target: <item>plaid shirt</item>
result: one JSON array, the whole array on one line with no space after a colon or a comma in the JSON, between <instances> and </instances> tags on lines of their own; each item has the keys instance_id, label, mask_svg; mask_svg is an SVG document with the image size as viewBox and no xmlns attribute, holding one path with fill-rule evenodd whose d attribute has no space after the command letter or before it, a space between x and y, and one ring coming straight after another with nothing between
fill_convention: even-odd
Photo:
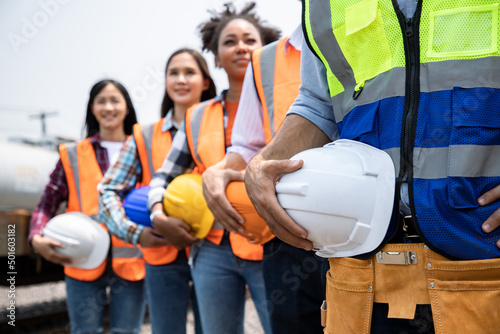
<instances>
[{"instance_id":1,"label":"plaid shirt","mask_svg":"<svg viewBox=\"0 0 500 334\"><path fill-rule=\"evenodd\" d=\"M134 189L142 177L142 167L139 156L135 139L132 134L125 143L116 163L107 171L98 187L99 193L99 208L101 221L106 224L109 231L120 239L132 244L136 245L140 234L144 227L133 222L127 217L123 208L122 203L123 199L130 191ZM173 136L175 134L176 128L172 119L172 113L169 111L165 117L162 132L170 131Z\"/></svg>"},{"instance_id":2,"label":"plaid shirt","mask_svg":"<svg viewBox=\"0 0 500 334\"><path fill-rule=\"evenodd\" d=\"M63 202L67 202L69 196L68 185L64 169L61 160L59 159L53 171L50 175L49 181L45 188L40 201L31 216L29 238L30 242L32 238L36 233L42 235L42 230L50 219L54 217L60 206ZM105 173L109 166L107 150L101 146L101 140L99 134L95 134L90 139L90 143L93 147L95 152L97 161L103 174Z\"/></svg>"},{"instance_id":3,"label":"plaid shirt","mask_svg":"<svg viewBox=\"0 0 500 334\"><path fill-rule=\"evenodd\" d=\"M171 181L176 177L190 171L195 165L188 143L185 128L185 124L183 123L177 133L173 140L171 149L162 166L154 175L150 183L150 187L151 187L148 198L148 208L150 211L155 204L163 201L163 195L166 188ZM226 90L213 99L210 103L222 103L223 107L223 112L224 128L226 128L228 124L228 114L224 105L224 101Z\"/></svg>"}]
</instances>

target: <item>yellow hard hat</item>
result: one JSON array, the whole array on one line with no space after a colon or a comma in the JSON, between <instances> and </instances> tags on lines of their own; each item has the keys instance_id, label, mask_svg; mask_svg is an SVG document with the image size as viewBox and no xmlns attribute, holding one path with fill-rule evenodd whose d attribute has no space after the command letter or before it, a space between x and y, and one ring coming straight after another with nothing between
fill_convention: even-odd
<instances>
[{"instance_id":1,"label":"yellow hard hat","mask_svg":"<svg viewBox=\"0 0 500 334\"><path fill-rule=\"evenodd\" d=\"M184 174L177 177L169 184L164 193L163 203L164 209L168 216L179 218L192 227L193 236L200 239L205 237L212 227L214 220L214 216L208 208L207 204L203 195L202 186L202 176L198 174Z\"/></svg>"},{"instance_id":2,"label":"yellow hard hat","mask_svg":"<svg viewBox=\"0 0 500 334\"><path fill-rule=\"evenodd\" d=\"M226 196L233 207L244 219L244 232L253 235L251 242L257 244L263 244L274 238L274 234L270 230L266 223L258 214L247 194L245 186L243 181L233 181L226 187Z\"/></svg>"}]
</instances>

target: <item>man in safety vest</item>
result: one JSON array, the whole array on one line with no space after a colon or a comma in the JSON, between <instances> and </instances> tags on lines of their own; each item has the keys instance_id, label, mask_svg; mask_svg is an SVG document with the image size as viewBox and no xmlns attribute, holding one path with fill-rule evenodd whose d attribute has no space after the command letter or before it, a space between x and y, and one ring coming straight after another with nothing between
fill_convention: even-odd
<instances>
[{"instance_id":1,"label":"man in safety vest","mask_svg":"<svg viewBox=\"0 0 500 334\"><path fill-rule=\"evenodd\" d=\"M280 126L289 107L295 99L299 91L300 81L300 52L303 39L300 26L291 35L257 50L252 53L252 66L248 66L242 90L241 101L232 132L232 146L228 148L226 157L219 163L207 169L203 175L204 194L211 210L216 218L226 229L246 236L258 243L264 243L263 271L268 299L272 304L271 315L273 333L321 333L320 306L324 296L326 272L328 268L328 262L307 251L288 245L272 235L262 219L258 217L249 199L240 197L245 194L242 169L246 167L247 162L268 142ZM264 227L252 228L249 224L262 224Z\"/></svg>"},{"instance_id":2,"label":"man in safety vest","mask_svg":"<svg viewBox=\"0 0 500 334\"><path fill-rule=\"evenodd\" d=\"M300 94L290 109L280 130L270 143L249 162L245 176L245 182L250 199L276 236L294 246L312 250L307 232L295 223L280 206L275 195L275 183L281 175L300 169L303 162L287 160L298 152L323 145L337 138L356 140L383 150L391 156L396 172L395 212L384 241L375 251L352 258L330 258L330 271L327 277L327 333L384 333L391 332L440 333L497 333L500 316L498 304L500 297L500 202L500 165L497 160L500 135L498 112L500 108L500 54L497 47L499 5L492 1L343 1L304 0L303 28L308 47L302 50Z\"/></svg>"}]
</instances>

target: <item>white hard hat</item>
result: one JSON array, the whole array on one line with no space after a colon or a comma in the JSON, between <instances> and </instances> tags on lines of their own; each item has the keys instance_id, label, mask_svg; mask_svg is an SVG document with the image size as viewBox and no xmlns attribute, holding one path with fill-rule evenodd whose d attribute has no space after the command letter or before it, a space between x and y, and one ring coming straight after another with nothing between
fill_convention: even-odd
<instances>
[{"instance_id":1,"label":"white hard hat","mask_svg":"<svg viewBox=\"0 0 500 334\"><path fill-rule=\"evenodd\" d=\"M53 218L48 222L43 231L44 236L62 243L64 247L55 249L60 253L70 257L74 259L74 263L68 266L86 269L95 269L102 263L107 256L110 245L110 239L109 235L105 229L99 225L96 221L80 212L68 212L57 216Z\"/></svg>"},{"instance_id":2,"label":"white hard hat","mask_svg":"<svg viewBox=\"0 0 500 334\"><path fill-rule=\"evenodd\" d=\"M395 188L395 172L393 163L388 154L381 150L360 142L343 139L328 144L323 147L303 151L294 156L290 160L304 160L303 168L282 176L276 186L277 197L280 204L295 222L308 231L308 239L312 242L317 255L324 257L345 257L358 255L375 250L382 242L388 229L393 209Z\"/></svg>"}]
</instances>

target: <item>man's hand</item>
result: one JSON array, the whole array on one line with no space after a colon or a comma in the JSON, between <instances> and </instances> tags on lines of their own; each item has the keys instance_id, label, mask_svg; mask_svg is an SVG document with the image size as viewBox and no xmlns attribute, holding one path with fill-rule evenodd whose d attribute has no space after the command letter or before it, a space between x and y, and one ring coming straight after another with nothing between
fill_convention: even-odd
<instances>
[{"instance_id":1,"label":"man's hand","mask_svg":"<svg viewBox=\"0 0 500 334\"><path fill-rule=\"evenodd\" d=\"M313 246L312 242L307 240L308 232L296 224L280 205L277 199L275 191L275 185L281 175L295 171L301 168L303 164L302 160L293 161L291 160L265 160L262 156L258 154L248 164L245 175L245 183L248 195L260 216L265 220L271 230L277 237L290 245L308 250L312 250Z\"/></svg>"},{"instance_id":2,"label":"man's hand","mask_svg":"<svg viewBox=\"0 0 500 334\"><path fill-rule=\"evenodd\" d=\"M139 237L138 242L142 247L157 247L164 246L169 244L169 242L157 234L156 234L154 230L148 227L145 227L142 231Z\"/></svg>"},{"instance_id":3,"label":"man's hand","mask_svg":"<svg viewBox=\"0 0 500 334\"><path fill-rule=\"evenodd\" d=\"M216 222L220 223L229 231L236 233L241 233L245 230L242 225L244 221L243 217L232 207L226 196L226 188L231 181L243 181L244 177L244 173L230 169L224 169L217 165L214 165L205 170L202 176L203 184L203 194L206 200L208 207L214 216Z\"/></svg>"},{"instance_id":4,"label":"man's hand","mask_svg":"<svg viewBox=\"0 0 500 334\"><path fill-rule=\"evenodd\" d=\"M168 217L163 213L162 213L155 216L152 224L155 231L156 231L165 238L166 242L171 244L175 247L180 250L185 248L189 246L199 240L190 234L191 230L190 226L180 219L173 217Z\"/></svg>"},{"instance_id":5,"label":"man's hand","mask_svg":"<svg viewBox=\"0 0 500 334\"><path fill-rule=\"evenodd\" d=\"M59 253L54 249L57 247L64 247L61 243L52 239L42 236L39 234L35 234L32 239L32 246L34 251L39 254L45 259L50 262L62 265L70 265L74 260L70 257Z\"/></svg>"},{"instance_id":6,"label":"man's hand","mask_svg":"<svg viewBox=\"0 0 500 334\"><path fill-rule=\"evenodd\" d=\"M489 233L497 229L500 225L500 209L497 209L482 225L482 229L485 233ZM490 204L500 199L500 185L483 194L478 200L478 203L483 206ZM500 247L500 238L496 244L499 249Z\"/></svg>"}]
</instances>

